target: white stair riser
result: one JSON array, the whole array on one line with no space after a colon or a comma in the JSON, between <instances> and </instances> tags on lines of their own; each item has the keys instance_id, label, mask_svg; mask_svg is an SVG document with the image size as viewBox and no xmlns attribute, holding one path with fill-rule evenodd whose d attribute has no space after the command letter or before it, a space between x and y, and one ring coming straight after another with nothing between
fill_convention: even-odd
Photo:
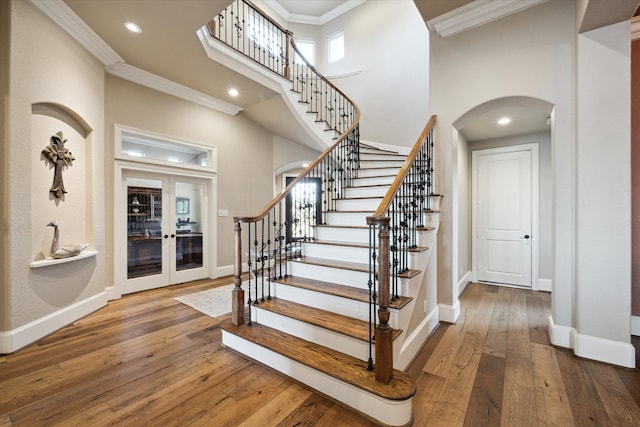
<instances>
[{"instance_id":1,"label":"white stair riser","mask_svg":"<svg viewBox=\"0 0 640 427\"><path fill-rule=\"evenodd\" d=\"M295 277L300 277L314 279L363 289L367 289L368 276L369 272L362 272L328 267L296 262L289 262L289 273Z\"/></svg>"},{"instance_id":2,"label":"white stair riser","mask_svg":"<svg viewBox=\"0 0 640 427\"><path fill-rule=\"evenodd\" d=\"M399 168L378 168L374 169L360 169L358 172L358 178L371 177L391 175L395 175L399 172Z\"/></svg>"},{"instance_id":3,"label":"white stair riser","mask_svg":"<svg viewBox=\"0 0 640 427\"><path fill-rule=\"evenodd\" d=\"M341 211L343 210L346 211L365 210L369 211L374 212L376 211L383 198L369 198L365 199L342 199L336 201L336 208Z\"/></svg>"},{"instance_id":4,"label":"white stair riser","mask_svg":"<svg viewBox=\"0 0 640 427\"><path fill-rule=\"evenodd\" d=\"M320 327L307 323L267 310L262 310L259 305L252 307L252 320L260 324L317 344L334 349L351 356L364 361L368 360L368 342L360 340Z\"/></svg>"},{"instance_id":5,"label":"white stair riser","mask_svg":"<svg viewBox=\"0 0 640 427\"><path fill-rule=\"evenodd\" d=\"M343 197L347 198L364 197L384 197L388 190L388 186L372 186L370 187L356 187L348 188L344 189L343 193Z\"/></svg>"},{"instance_id":6,"label":"white stair riser","mask_svg":"<svg viewBox=\"0 0 640 427\"><path fill-rule=\"evenodd\" d=\"M360 168L366 169L369 168L400 168L404 165L404 160L394 160L378 161L360 160Z\"/></svg>"},{"instance_id":7,"label":"white stair riser","mask_svg":"<svg viewBox=\"0 0 640 427\"><path fill-rule=\"evenodd\" d=\"M303 255L316 258L320 258L334 260L349 260L350 262L367 263L369 256L369 248L325 244L307 243L303 247Z\"/></svg>"},{"instance_id":8,"label":"white stair riser","mask_svg":"<svg viewBox=\"0 0 640 427\"><path fill-rule=\"evenodd\" d=\"M412 420L412 399L400 401L394 401L379 398L341 381L281 355L223 330L222 335L222 342L225 347L231 348L290 377L327 395L336 400L388 425L397 426L407 425Z\"/></svg>"},{"instance_id":9,"label":"white stair riser","mask_svg":"<svg viewBox=\"0 0 640 427\"><path fill-rule=\"evenodd\" d=\"M352 185L354 187L373 185L391 185L395 179L395 175L391 175L389 176L383 176L361 177L357 178L353 180Z\"/></svg>"},{"instance_id":10,"label":"white stair riser","mask_svg":"<svg viewBox=\"0 0 640 427\"><path fill-rule=\"evenodd\" d=\"M348 226L366 226L366 217L374 213L373 212L330 212L326 214L327 221L329 225Z\"/></svg>"},{"instance_id":11,"label":"white stair riser","mask_svg":"<svg viewBox=\"0 0 640 427\"><path fill-rule=\"evenodd\" d=\"M349 299L305 289L299 288L278 283L272 283L273 293L275 297L298 303L350 317L364 321L369 321L369 317L368 302ZM389 324L394 328L398 328L399 323L398 318L403 315L399 311L391 308Z\"/></svg>"},{"instance_id":12,"label":"white stair riser","mask_svg":"<svg viewBox=\"0 0 640 427\"><path fill-rule=\"evenodd\" d=\"M318 227L316 230L316 236L318 240L348 242L357 242L368 243L369 230L366 228L344 228L322 227Z\"/></svg>"}]
</instances>

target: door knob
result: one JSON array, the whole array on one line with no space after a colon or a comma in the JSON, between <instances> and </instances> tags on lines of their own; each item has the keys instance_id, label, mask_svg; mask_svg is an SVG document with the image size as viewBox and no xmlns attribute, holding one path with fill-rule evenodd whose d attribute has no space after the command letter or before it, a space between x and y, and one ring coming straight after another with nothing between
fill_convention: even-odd
<instances>
[{"instance_id":1,"label":"door knob","mask_svg":"<svg viewBox=\"0 0 640 427\"><path fill-rule=\"evenodd\" d=\"M526 234L524 235L524 239L529 239L530 237L530 235Z\"/></svg>"},{"instance_id":2,"label":"door knob","mask_svg":"<svg viewBox=\"0 0 640 427\"><path fill-rule=\"evenodd\" d=\"M165 235L163 236L166 240L169 236L165 234Z\"/></svg>"},{"instance_id":3,"label":"door knob","mask_svg":"<svg viewBox=\"0 0 640 427\"><path fill-rule=\"evenodd\" d=\"M171 234L171 238L175 238L175 234Z\"/></svg>"}]
</instances>

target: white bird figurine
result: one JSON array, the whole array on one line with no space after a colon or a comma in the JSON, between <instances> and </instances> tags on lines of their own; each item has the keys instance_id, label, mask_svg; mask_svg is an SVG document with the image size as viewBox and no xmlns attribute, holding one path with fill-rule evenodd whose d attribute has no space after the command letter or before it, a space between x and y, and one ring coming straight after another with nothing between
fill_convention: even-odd
<instances>
[{"instance_id":1,"label":"white bird figurine","mask_svg":"<svg viewBox=\"0 0 640 427\"><path fill-rule=\"evenodd\" d=\"M51 257L58 259L71 257L76 256L81 253L84 249L88 247L88 244L67 244L61 247L59 245L59 228L57 220L53 219L48 225L54 227L54 234L52 243L51 248Z\"/></svg>"}]
</instances>

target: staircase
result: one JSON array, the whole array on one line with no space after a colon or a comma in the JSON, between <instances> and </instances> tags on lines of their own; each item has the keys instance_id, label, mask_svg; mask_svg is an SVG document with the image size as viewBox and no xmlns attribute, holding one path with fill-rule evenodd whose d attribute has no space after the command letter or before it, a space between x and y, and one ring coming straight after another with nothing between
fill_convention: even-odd
<instances>
[{"instance_id":1,"label":"staircase","mask_svg":"<svg viewBox=\"0 0 640 427\"><path fill-rule=\"evenodd\" d=\"M243 288L252 291L251 324L234 325L230 319L221 325L223 345L281 372L335 399L380 422L390 425L405 425L411 421L411 399L415 392L415 383L402 371L411 362L439 320L435 301L435 249L438 224L438 212L424 211L426 226L418 231L420 245L409 250L410 269L399 277L399 297L390 303L390 323L393 333L393 352L394 370L392 379L387 385L375 380L374 372L367 370L371 351L368 338L373 334L370 325L369 254L369 229L366 218L375 212L404 161L405 156L362 146L360 150L361 167L352 187L345 189L344 197L337 200L337 210L327 213L327 223L315 226L313 239L302 243L297 256L285 260L285 275L243 284Z\"/></svg>"},{"instance_id":2,"label":"staircase","mask_svg":"<svg viewBox=\"0 0 640 427\"><path fill-rule=\"evenodd\" d=\"M433 196L433 116L408 156L359 143L359 108L312 67L290 60L289 45L296 49L290 34L245 0L237 0L197 33L208 55L257 80L271 79L299 121L311 129L309 135L329 147L256 217L235 217L235 283L232 318L221 325L223 345L296 380L381 423L398 427L412 422L412 399L417 387L404 372L438 323L436 266L439 196ZM294 210L286 201L299 185L317 186L318 197L309 194ZM265 22L259 31L255 29L257 15ZM263 36L271 33L269 41L259 47ZM240 51L242 55L225 50L228 46ZM237 41L248 35L253 43ZM241 27L248 21L255 27Z\"/></svg>"}]
</instances>

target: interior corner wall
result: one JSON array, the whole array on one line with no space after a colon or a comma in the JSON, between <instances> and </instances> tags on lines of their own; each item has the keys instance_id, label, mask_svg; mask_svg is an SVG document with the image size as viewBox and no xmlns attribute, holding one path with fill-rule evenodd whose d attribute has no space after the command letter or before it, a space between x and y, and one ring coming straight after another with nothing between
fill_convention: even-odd
<instances>
[{"instance_id":1,"label":"interior corner wall","mask_svg":"<svg viewBox=\"0 0 640 427\"><path fill-rule=\"evenodd\" d=\"M9 92L10 66L9 60L10 44L11 22L10 16L12 3L3 0L0 4L0 141L9 141L9 112L8 108ZM3 225L0 229L0 260L3 260L0 264L0 331L6 331L11 329L10 304L11 299L9 270L5 261L8 260L9 228ZM2 191L0 198L0 224L8 224L9 218L9 201L8 173L9 169L8 154L8 144L2 143L0 147L0 187Z\"/></svg>"},{"instance_id":2,"label":"interior corner wall","mask_svg":"<svg viewBox=\"0 0 640 427\"><path fill-rule=\"evenodd\" d=\"M111 75L106 76L106 105L105 120L109 150L106 155L111 165L114 157L114 128L116 124L152 132L217 148L217 209L228 211L228 217L217 217L217 267L233 266L234 216L247 216L257 214L272 197L273 135L241 113L234 117L191 102L165 94ZM113 212L113 184L109 185L106 194L108 202L108 212ZM113 219L109 223L109 243L112 253L119 249L113 247ZM107 171L107 182L112 183L114 171L112 166Z\"/></svg>"},{"instance_id":3,"label":"interior corner wall","mask_svg":"<svg viewBox=\"0 0 640 427\"><path fill-rule=\"evenodd\" d=\"M584 33L578 36L578 67L577 74L578 112L576 239L576 305L580 307L576 312L576 329L579 334L625 343L630 343L631 288L631 166L629 161L631 149L630 134L631 125L630 118L630 25L628 21Z\"/></svg>"},{"instance_id":4,"label":"interior corner wall","mask_svg":"<svg viewBox=\"0 0 640 427\"><path fill-rule=\"evenodd\" d=\"M460 132L458 134L458 148L457 152L458 174L458 268L456 279L459 283L467 273L473 270L472 265L472 245L471 241L472 221L472 214L471 195L472 191L471 172L471 152L469 143Z\"/></svg>"},{"instance_id":5,"label":"interior corner wall","mask_svg":"<svg viewBox=\"0 0 640 427\"><path fill-rule=\"evenodd\" d=\"M640 40L634 40L631 45L631 127L631 160L632 182L632 292L632 316L640 316Z\"/></svg>"},{"instance_id":6,"label":"interior corner wall","mask_svg":"<svg viewBox=\"0 0 640 427\"><path fill-rule=\"evenodd\" d=\"M458 219L452 217L452 199L458 196L450 171L457 160L452 124L472 108L495 99L512 96L524 96L540 99L555 105L555 120L552 141L552 171L554 182L552 205L554 227L553 240L554 254L553 291L554 319L561 325L572 325L573 318L574 248L573 242L575 182L574 172L575 128L574 62L575 44L575 4L571 1L552 1L447 38L440 38L432 33L430 52L430 111L438 116L437 131L438 181L439 191L443 194L438 264L438 281L445 289L438 288L439 303L456 305L457 299L451 290L457 285L457 271L453 270L454 250L457 258L457 241L453 241L452 225L457 226Z\"/></svg>"},{"instance_id":7,"label":"interior corner wall","mask_svg":"<svg viewBox=\"0 0 640 427\"><path fill-rule=\"evenodd\" d=\"M57 325L62 326L106 303L105 289L108 285L104 265L104 199L103 127L104 109L104 67L62 29L34 6L31 2L12 0L10 4L9 84L7 136L3 145L6 153L6 162L3 204L7 219L3 226L10 230L5 236L8 250L2 260L8 276L9 298L2 301L2 311L7 310L11 319L4 329L6 339L24 341L15 330L25 331L27 341L52 331ZM71 144L82 144L82 155L69 167L80 174L68 174L65 183L68 192L63 199L52 198L49 192L53 174L39 154L49 143L49 137L62 129L63 123L56 119L42 119L31 113L33 106L44 103L61 106L92 128L90 136L81 140L75 137ZM41 222L44 217L57 219L67 229L62 230L61 243L91 243L90 249L100 251L97 257L36 269L30 267L31 262L49 252L53 230ZM42 236L42 247L34 247L34 236ZM83 206L83 210L67 209L69 205ZM69 241L76 238L84 240L80 242ZM40 182L46 174L47 183Z\"/></svg>"}]
</instances>

